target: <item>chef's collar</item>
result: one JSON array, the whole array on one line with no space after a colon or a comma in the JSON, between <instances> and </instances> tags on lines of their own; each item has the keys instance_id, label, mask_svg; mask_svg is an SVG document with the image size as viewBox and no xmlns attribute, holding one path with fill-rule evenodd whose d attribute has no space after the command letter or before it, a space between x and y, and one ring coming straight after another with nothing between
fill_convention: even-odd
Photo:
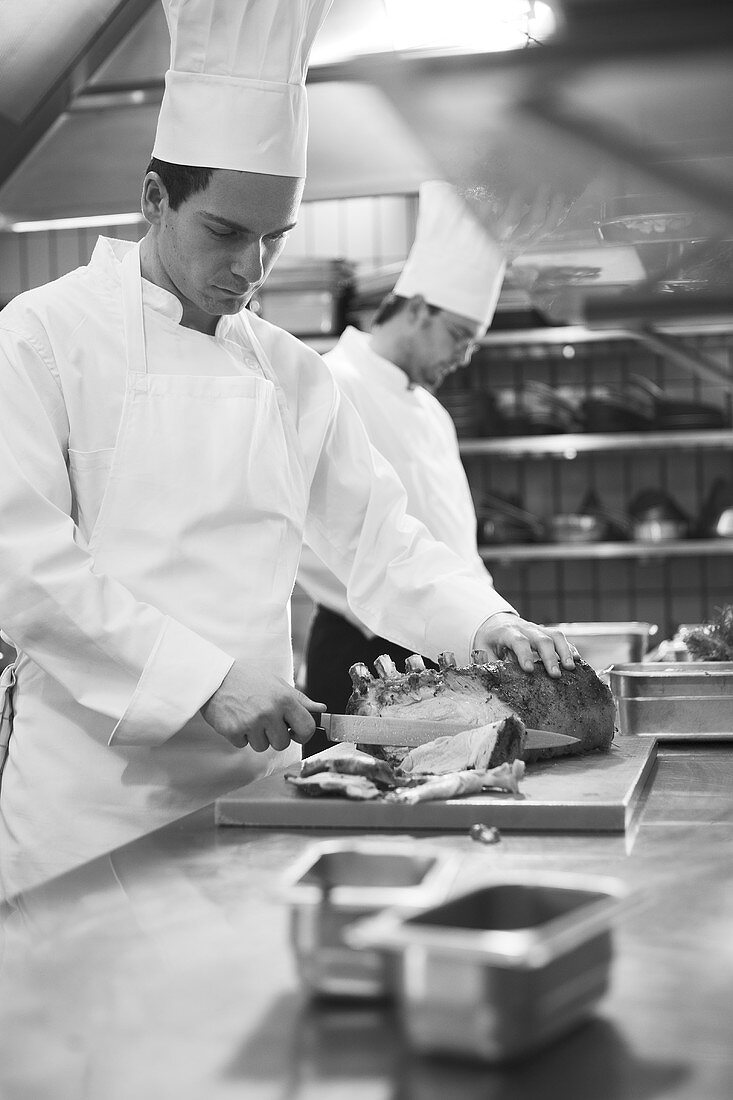
<instances>
[{"instance_id":1,"label":"chef's collar","mask_svg":"<svg viewBox=\"0 0 733 1100\"><path fill-rule=\"evenodd\" d=\"M132 242L111 238L99 237L91 258L91 264L102 276L106 276L117 291L121 282L121 263L125 255L136 245ZM142 277L142 294L144 306L153 310L177 324L181 323L183 315L183 305L175 294ZM218 320L214 336L223 338L229 331L234 318L223 314Z\"/></svg>"},{"instance_id":2,"label":"chef's collar","mask_svg":"<svg viewBox=\"0 0 733 1100\"><path fill-rule=\"evenodd\" d=\"M419 390L420 386L414 386L406 373L397 365L375 352L371 346L369 334L349 326L341 336L339 342L344 351L355 361L362 362L375 382L397 395L410 397Z\"/></svg>"},{"instance_id":3,"label":"chef's collar","mask_svg":"<svg viewBox=\"0 0 733 1100\"><path fill-rule=\"evenodd\" d=\"M121 263L126 254L135 246L134 242L119 240L113 238L99 237L91 259L91 266L101 268L118 287L121 281ZM183 319L183 306L175 294L142 277L142 292L144 305L178 323Z\"/></svg>"}]
</instances>

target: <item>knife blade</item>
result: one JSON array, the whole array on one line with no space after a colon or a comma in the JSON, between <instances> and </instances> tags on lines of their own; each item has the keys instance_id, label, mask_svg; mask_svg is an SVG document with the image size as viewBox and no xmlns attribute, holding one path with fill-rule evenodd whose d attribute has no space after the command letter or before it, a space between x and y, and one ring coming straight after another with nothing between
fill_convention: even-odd
<instances>
[{"instance_id":1,"label":"knife blade","mask_svg":"<svg viewBox=\"0 0 733 1100\"><path fill-rule=\"evenodd\" d=\"M440 737L459 733L467 728L465 722L457 720L432 721L413 719L401 719L380 716L333 715L325 713L317 716L320 727L332 742L411 746L421 745ZM526 748L532 749L575 745L580 739L549 731L527 729Z\"/></svg>"}]
</instances>

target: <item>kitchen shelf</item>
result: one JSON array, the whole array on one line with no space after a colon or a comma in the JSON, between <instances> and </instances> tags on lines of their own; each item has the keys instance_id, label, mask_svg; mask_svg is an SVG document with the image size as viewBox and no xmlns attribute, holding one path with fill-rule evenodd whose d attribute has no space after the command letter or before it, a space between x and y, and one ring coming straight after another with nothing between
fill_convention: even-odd
<instances>
[{"instance_id":1,"label":"kitchen shelf","mask_svg":"<svg viewBox=\"0 0 733 1100\"><path fill-rule=\"evenodd\" d=\"M584 325L566 325L530 329L502 330L488 331L477 342L477 346L486 347L523 345L549 346L604 343L610 341L620 341L639 340L638 330L627 328L589 328ZM677 323L668 322L655 325L654 331L665 335L678 336L729 336L733 331L733 324L729 321L715 321L690 323L683 322Z\"/></svg>"},{"instance_id":2,"label":"kitchen shelf","mask_svg":"<svg viewBox=\"0 0 733 1100\"><path fill-rule=\"evenodd\" d=\"M491 455L499 457L540 457L550 455L567 458L574 458L581 453L595 453L621 451L628 452L658 450L687 450L733 448L733 429L703 429L692 431L672 431L556 434L537 436L506 437L489 439L469 438L459 440L461 455Z\"/></svg>"},{"instance_id":3,"label":"kitchen shelf","mask_svg":"<svg viewBox=\"0 0 733 1100\"><path fill-rule=\"evenodd\" d=\"M733 555L733 538L715 538L711 539L693 539L646 543L630 541L585 543L483 545L479 547L479 553L484 560L500 561L509 559L513 563L523 561L542 560L601 559L685 557L698 556Z\"/></svg>"}]
</instances>

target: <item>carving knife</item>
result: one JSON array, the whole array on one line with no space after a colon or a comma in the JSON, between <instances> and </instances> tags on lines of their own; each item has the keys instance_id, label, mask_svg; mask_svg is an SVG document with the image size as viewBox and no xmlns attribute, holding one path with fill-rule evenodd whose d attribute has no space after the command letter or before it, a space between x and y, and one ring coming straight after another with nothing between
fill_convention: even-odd
<instances>
[{"instance_id":1,"label":"carving knife","mask_svg":"<svg viewBox=\"0 0 733 1100\"><path fill-rule=\"evenodd\" d=\"M434 721L376 716L334 715L324 713L316 716L320 728L332 742L411 746L421 745L440 737L459 733L467 728L466 723L458 720L448 720ZM534 749L566 746L577 744L579 739L555 732L527 729L526 749Z\"/></svg>"}]
</instances>

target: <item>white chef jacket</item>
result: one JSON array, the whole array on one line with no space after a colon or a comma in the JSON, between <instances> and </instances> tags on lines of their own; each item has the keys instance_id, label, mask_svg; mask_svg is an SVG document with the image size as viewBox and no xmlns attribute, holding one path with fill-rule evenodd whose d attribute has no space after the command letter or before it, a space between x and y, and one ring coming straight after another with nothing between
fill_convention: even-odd
<instances>
[{"instance_id":1,"label":"white chef jacket","mask_svg":"<svg viewBox=\"0 0 733 1100\"><path fill-rule=\"evenodd\" d=\"M0 318L0 624L19 654L15 725L0 788L0 851L8 892L68 868L212 801L215 796L283 763L284 754L235 750L210 727L211 758L187 756L189 727L201 735L199 710L221 682L237 655L187 626L185 620L139 599L112 576L96 571L87 541L104 495L123 405L126 371L120 287L121 259L131 244L100 238L90 264L12 301ZM476 629L493 612L513 609L469 568L406 513L404 491L384 460L374 451L352 406L342 399L322 358L285 332L254 316L251 325L275 370L309 487L307 540L347 587L352 608L371 629L430 656L449 648L466 661ZM240 374L256 367L241 317L222 317L212 337L181 327L182 306L172 294L144 280L143 301L149 357L156 372L202 375ZM31 704L45 709L43 723L24 721ZM174 797L168 789L171 775L178 779ZM176 355L164 354L174 339Z\"/></svg>"},{"instance_id":2,"label":"white chef jacket","mask_svg":"<svg viewBox=\"0 0 733 1100\"><path fill-rule=\"evenodd\" d=\"M348 326L334 348L323 357L331 369L340 390L356 408L372 444L392 465L406 490L409 513L423 523L435 538L442 541L461 557L481 585L488 587L493 581L477 550L477 526L475 510L468 482L460 456L456 431L449 413L434 396L422 387L410 388L408 376L399 367L371 350L368 334ZM297 582L316 603L340 614L369 634L350 607L345 586L309 547L304 546Z\"/></svg>"}]
</instances>

